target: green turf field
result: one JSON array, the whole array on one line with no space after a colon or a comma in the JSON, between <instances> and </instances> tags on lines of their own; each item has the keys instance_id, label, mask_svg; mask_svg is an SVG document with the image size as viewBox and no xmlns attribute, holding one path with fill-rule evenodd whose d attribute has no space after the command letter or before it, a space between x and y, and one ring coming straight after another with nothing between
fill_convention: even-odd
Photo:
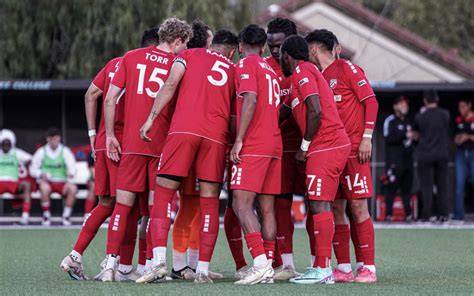
<instances>
[{"instance_id":1,"label":"green turf field","mask_svg":"<svg viewBox=\"0 0 474 296\"><path fill-rule=\"evenodd\" d=\"M157 284L138 285L133 283L103 283L91 281L83 282L72 281L59 267L59 262L69 252L79 230L0 230L0 295L35 295L39 294L76 295L127 295L160 294L201 295L220 294L291 295L326 294L377 295L450 294L474 294L474 230L376 230L377 250L377 263L379 283L373 285L355 284L316 285L303 286L286 283L277 283L273 285L241 286L233 286L233 263L222 230L211 266L212 270L224 273L227 279L213 284L201 285L180 281ZM86 275L91 277L98 272L98 265L104 256L105 231L103 228L83 258ZM295 234L296 265L302 271L309 261L306 232L298 229Z\"/></svg>"}]
</instances>

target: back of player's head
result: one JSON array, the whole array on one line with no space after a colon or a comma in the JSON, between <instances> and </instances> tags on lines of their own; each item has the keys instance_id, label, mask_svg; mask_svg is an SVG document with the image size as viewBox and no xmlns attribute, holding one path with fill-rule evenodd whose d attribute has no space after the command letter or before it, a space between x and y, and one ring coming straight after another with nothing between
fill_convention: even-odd
<instances>
[{"instance_id":1,"label":"back of player's head","mask_svg":"<svg viewBox=\"0 0 474 296\"><path fill-rule=\"evenodd\" d=\"M301 60L308 61L309 57L309 50L308 45L304 38L296 35L294 35L285 39L285 40L281 47L281 53L282 55L286 53L294 59L297 60Z\"/></svg>"},{"instance_id":2,"label":"back of player's head","mask_svg":"<svg viewBox=\"0 0 474 296\"><path fill-rule=\"evenodd\" d=\"M305 40L306 40L308 44L317 43L321 44L327 51L332 52L333 48L337 45L339 44L337 37L330 31L325 29L319 29L313 31L306 35Z\"/></svg>"},{"instance_id":3,"label":"back of player's head","mask_svg":"<svg viewBox=\"0 0 474 296\"><path fill-rule=\"evenodd\" d=\"M430 90L426 90L423 92L423 96L424 100L428 103L435 103L439 102L439 98L437 93L435 90L431 89Z\"/></svg>"},{"instance_id":4,"label":"back of player's head","mask_svg":"<svg viewBox=\"0 0 474 296\"><path fill-rule=\"evenodd\" d=\"M188 49L193 48L205 48L207 45L208 33L209 27L202 21L198 19L197 19L192 22L193 37L188 41L187 46Z\"/></svg>"},{"instance_id":5,"label":"back of player's head","mask_svg":"<svg viewBox=\"0 0 474 296\"><path fill-rule=\"evenodd\" d=\"M218 30L214 35L212 42L213 45L223 45L223 46L236 48L237 47L239 42L239 38L233 33L231 31L225 30Z\"/></svg>"},{"instance_id":6,"label":"back of player's head","mask_svg":"<svg viewBox=\"0 0 474 296\"><path fill-rule=\"evenodd\" d=\"M267 33L270 34L283 33L286 35L284 36L296 35L297 31L296 24L292 21L288 19L282 18L275 18L268 23L267 29Z\"/></svg>"},{"instance_id":7,"label":"back of player's head","mask_svg":"<svg viewBox=\"0 0 474 296\"><path fill-rule=\"evenodd\" d=\"M48 137L60 136L61 134L58 128L54 127L50 127L47 131L46 136L47 134L47 138Z\"/></svg>"},{"instance_id":8,"label":"back of player's head","mask_svg":"<svg viewBox=\"0 0 474 296\"><path fill-rule=\"evenodd\" d=\"M264 46L266 42L267 36L264 29L254 24L252 24L247 26L240 32L239 37L240 41L244 44L249 45L253 47L262 47Z\"/></svg>"},{"instance_id":9,"label":"back of player's head","mask_svg":"<svg viewBox=\"0 0 474 296\"><path fill-rule=\"evenodd\" d=\"M159 40L158 33L159 29L158 27L154 27L146 30L144 32L142 36L141 43L141 47L146 47L159 44Z\"/></svg>"},{"instance_id":10,"label":"back of player's head","mask_svg":"<svg viewBox=\"0 0 474 296\"><path fill-rule=\"evenodd\" d=\"M175 17L173 17L165 20L160 26L158 33L160 42L172 43L179 38L183 43L184 42L190 39L193 35L192 27L186 22Z\"/></svg>"}]
</instances>

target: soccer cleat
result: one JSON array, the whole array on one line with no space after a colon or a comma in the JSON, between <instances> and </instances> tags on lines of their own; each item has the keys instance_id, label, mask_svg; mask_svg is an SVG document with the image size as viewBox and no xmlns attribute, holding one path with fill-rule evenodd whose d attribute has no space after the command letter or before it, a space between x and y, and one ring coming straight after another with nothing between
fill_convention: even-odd
<instances>
[{"instance_id":1,"label":"soccer cleat","mask_svg":"<svg viewBox=\"0 0 474 296\"><path fill-rule=\"evenodd\" d=\"M354 282L354 277L352 271L347 272L347 273L336 268L334 269L333 270L333 275L336 283L343 283Z\"/></svg>"},{"instance_id":2,"label":"soccer cleat","mask_svg":"<svg viewBox=\"0 0 474 296\"><path fill-rule=\"evenodd\" d=\"M234 284L241 285L252 285L260 283L267 283L271 281L269 280L272 280L274 275L274 271L271 265L267 265L266 267L260 268L253 266L245 276L245 277L240 280L235 282Z\"/></svg>"},{"instance_id":3,"label":"soccer cleat","mask_svg":"<svg viewBox=\"0 0 474 296\"><path fill-rule=\"evenodd\" d=\"M168 272L167 268L166 263L162 263L157 266L152 267L151 270L147 272L142 276L136 280L136 283L151 283L156 281L161 280L165 277Z\"/></svg>"},{"instance_id":4,"label":"soccer cleat","mask_svg":"<svg viewBox=\"0 0 474 296\"><path fill-rule=\"evenodd\" d=\"M43 215L42 225L45 226L49 226L51 225L51 221L50 217L44 216Z\"/></svg>"},{"instance_id":5,"label":"soccer cleat","mask_svg":"<svg viewBox=\"0 0 474 296\"><path fill-rule=\"evenodd\" d=\"M213 281L210 276L210 275L211 274L207 275L203 273L200 272L195 275L194 283L202 284L205 283L213 283Z\"/></svg>"},{"instance_id":6,"label":"soccer cleat","mask_svg":"<svg viewBox=\"0 0 474 296\"><path fill-rule=\"evenodd\" d=\"M29 223L29 218L26 216L22 216L20 220L19 219L19 224L22 225L28 225Z\"/></svg>"},{"instance_id":7,"label":"soccer cleat","mask_svg":"<svg viewBox=\"0 0 474 296\"><path fill-rule=\"evenodd\" d=\"M360 283L376 283L377 281L377 277L375 272L373 272L367 268L366 267L362 267L357 270L357 275L355 278L355 282Z\"/></svg>"},{"instance_id":8,"label":"soccer cleat","mask_svg":"<svg viewBox=\"0 0 474 296\"><path fill-rule=\"evenodd\" d=\"M127 282L131 281L135 282L138 278L142 276L143 275L139 274L135 268L131 268L133 269L129 272L128 273L124 273L119 270L118 269L115 273L115 281L118 282Z\"/></svg>"},{"instance_id":9,"label":"soccer cleat","mask_svg":"<svg viewBox=\"0 0 474 296\"><path fill-rule=\"evenodd\" d=\"M334 279L333 272L331 268L318 268L320 267L314 268L310 267L308 268L307 268L305 273L298 277L291 279L290 280L291 283L298 284L334 284Z\"/></svg>"},{"instance_id":10,"label":"soccer cleat","mask_svg":"<svg viewBox=\"0 0 474 296\"><path fill-rule=\"evenodd\" d=\"M221 279L224 277L223 274L222 274L215 272L209 271L208 274L209 276L212 280Z\"/></svg>"},{"instance_id":11,"label":"soccer cleat","mask_svg":"<svg viewBox=\"0 0 474 296\"><path fill-rule=\"evenodd\" d=\"M239 280L243 279L250 271L251 267L246 265L242 267L235 272L235 278Z\"/></svg>"},{"instance_id":12,"label":"soccer cleat","mask_svg":"<svg viewBox=\"0 0 474 296\"><path fill-rule=\"evenodd\" d=\"M88 278L84 275L83 270L82 263L74 260L71 256L67 255L62 261L60 265L64 272L67 272L71 278L71 279L76 280L88 280Z\"/></svg>"},{"instance_id":13,"label":"soccer cleat","mask_svg":"<svg viewBox=\"0 0 474 296\"><path fill-rule=\"evenodd\" d=\"M103 269L99 274L94 277L94 280L105 282L113 282L115 278L115 273L114 269L108 268L110 269Z\"/></svg>"},{"instance_id":14,"label":"soccer cleat","mask_svg":"<svg viewBox=\"0 0 474 296\"><path fill-rule=\"evenodd\" d=\"M186 267L180 270L176 271L173 269L172 268L171 277L172 279L185 280L190 280L195 279L195 271L188 266L186 266Z\"/></svg>"},{"instance_id":15,"label":"soccer cleat","mask_svg":"<svg viewBox=\"0 0 474 296\"><path fill-rule=\"evenodd\" d=\"M62 217L62 222L63 226L71 226L72 224L70 220L70 217Z\"/></svg>"},{"instance_id":16,"label":"soccer cleat","mask_svg":"<svg viewBox=\"0 0 474 296\"><path fill-rule=\"evenodd\" d=\"M273 278L275 280L279 280L284 281L300 276L301 274L297 272L291 267L289 266L284 266L282 265L274 269L275 274Z\"/></svg>"}]
</instances>

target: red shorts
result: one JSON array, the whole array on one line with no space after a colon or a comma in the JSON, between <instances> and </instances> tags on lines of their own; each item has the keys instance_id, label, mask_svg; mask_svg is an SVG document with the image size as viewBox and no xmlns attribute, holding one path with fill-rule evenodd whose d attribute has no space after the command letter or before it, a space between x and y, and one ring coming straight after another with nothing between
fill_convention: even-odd
<instances>
[{"instance_id":1,"label":"red shorts","mask_svg":"<svg viewBox=\"0 0 474 296\"><path fill-rule=\"evenodd\" d=\"M194 164L197 179L206 181L222 183L225 165L225 158L226 146L218 142L197 136L185 134L172 134L167 137L163 150L162 159L158 173L161 175L169 175L183 177L188 176L190 170Z\"/></svg>"},{"instance_id":2,"label":"red shorts","mask_svg":"<svg viewBox=\"0 0 474 296\"><path fill-rule=\"evenodd\" d=\"M349 145L348 146L336 149L314 153L309 155L306 162L306 174L307 196L309 200L328 201L335 201L339 185L340 178L347 163L348 158L351 149Z\"/></svg>"},{"instance_id":3,"label":"red shorts","mask_svg":"<svg viewBox=\"0 0 474 296\"><path fill-rule=\"evenodd\" d=\"M17 194L18 192L18 188L19 182L17 181L0 181L0 194L7 193L13 194Z\"/></svg>"},{"instance_id":4,"label":"red shorts","mask_svg":"<svg viewBox=\"0 0 474 296\"><path fill-rule=\"evenodd\" d=\"M64 187L66 183L64 182L56 182L48 181L47 183L50 185L51 189L51 193L57 193L63 195L64 195Z\"/></svg>"},{"instance_id":5,"label":"red shorts","mask_svg":"<svg viewBox=\"0 0 474 296\"><path fill-rule=\"evenodd\" d=\"M281 191L281 159L262 156L241 156L242 163L238 164L233 164L231 172L231 190L244 190L254 192L260 194L265 194L278 195Z\"/></svg>"},{"instance_id":6,"label":"red shorts","mask_svg":"<svg viewBox=\"0 0 474 296\"><path fill-rule=\"evenodd\" d=\"M180 190L180 194L183 196L200 196L200 188L198 179L196 177L195 169L191 168L190 172L189 170L189 174L181 183Z\"/></svg>"},{"instance_id":7,"label":"red shorts","mask_svg":"<svg viewBox=\"0 0 474 296\"><path fill-rule=\"evenodd\" d=\"M107 157L107 154L105 150L96 152L95 171L95 196L109 196L114 197L116 196L117 176L119 165L119 163L114 161Z\"/></svg>"},{"instance_id":8,"label":"red shorts","mask_svg":"<svg viewBox=\"0 0 474 296\"><path fill-rule=\"evenodd\" d=\"M294 193L304 195L306 190L305 177L305 164L297 161L295 157L296 152L283 152L282 161L281 189L281 194L290 194Z\"/></svg>"},{"instance_id":9,"label":"red shorts","mask_svg":"<svg viewBox=\"0 0 474 296\"><path fill-rule=\"evenodd\" d=\"M349 200L369 198L373 196L372 178L371 174L370 161L363 164L359 163L357 156L350 155L347 164L341 176L340 185L338 193L338 199L345 199Z\"/></svg>"},{"instance_id":10,"label":"red shorts","mask_svg":"<svg viewBox=\"0 0 474 296\"><path fill-rule=\"evenodd\" d=\"M156 172L160 158L150 156L134 154L126 154L121 157L117 178L117 189L132 192L143 192L149 188L153 192L156 182Z\"/></svg>"}]
</instances>

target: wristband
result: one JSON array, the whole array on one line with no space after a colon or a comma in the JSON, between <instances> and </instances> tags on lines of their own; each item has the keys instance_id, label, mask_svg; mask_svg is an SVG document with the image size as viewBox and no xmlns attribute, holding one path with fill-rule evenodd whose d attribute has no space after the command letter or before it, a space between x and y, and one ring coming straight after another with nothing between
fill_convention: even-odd
<instances>
[{"instance_id":1,"label":"wristband","mask_svg":"<svg viewBox=\"0 0 474 296\"><path fill-rule=\"evenodd\" d=\"M91 137L96 136L96 130L94 129L90 129L92 130L88 130L88 136Z\"/></svg>"},{"instance_id":2,"label":"wristband","mask_svg":"<svg viewBox=\"0 0 474 296\"><path fill-rule=\"evenodd\" d=\"M306 152L310 149L309 148L311 141L308 141L303 138L301 144L300 148L302 151Z\"/></svg>"},{"instance_id":3,"label":"wristband","mask_svg":"<svg viewBox=\"0 0 474 296\"><path fill-rule=\"evenodd\" d=\"M370 134L363 134L363 138L365 138L372 139L372 135Z\"/></svg>"}]
</instances>

